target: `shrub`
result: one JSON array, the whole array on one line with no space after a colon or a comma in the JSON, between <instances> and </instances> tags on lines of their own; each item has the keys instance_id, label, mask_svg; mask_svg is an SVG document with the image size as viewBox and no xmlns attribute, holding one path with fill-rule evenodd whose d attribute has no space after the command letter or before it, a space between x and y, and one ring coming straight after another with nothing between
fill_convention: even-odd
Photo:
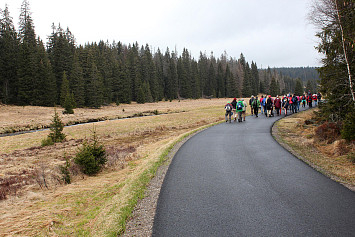
<instances>
[{"instance_id":1,"label":"shrub","mask_svg":"<svg viewBox=\"0 0 355 237\"><path fill-rule=\"evenodd\" d=\"M351 162L355 164L355 152L352 152L348 153L347 157L348 155L348 160L349 158Z\"/></svg>"},{"instance_id":2,"label":"shrub","mask_svg":"<svg viewBox=\"0 0 355 237\"><path fill-rule=\"evenodd\" d=\"M46 138L41 141L41 145L42 147L47 146L53 145L54 143L52 139L53 138L48 137Z\"/></svg>"},{"instance_id":3,"label":"shrub","mask_svg":"<svg viewBox=\"0 0 355 237\"><path fill-rule=\"evenodd\" d=\"M62 133L64 126L64 125L61 120L58 114L55 109L55 113L53 117L52 123L50 126L51 133L47 136L50 138L51 138L54 143L63 141L65 139L66 135L63 133Z\"/></svg>"},{"instance_id":4,"label":"shrub","mask_svg":"<svg viewBox=\"0 0 355 237\"><path fill-rule=\"evenodd\" d=\"M355 140L355 111L352 111L346 115L345 119L343 122L342 131L341 129L341 134L342 138L346 139L347 141L351 141Z\"/></svg>"},{"instance_id":5,"label":"shrub","mask_svg":"<svg viewBox=\"0 0 355 237\"><path fill-rule=\"evenodd\" d=\"M98 173L105 164L107 161L106 153L104 148L103 145L100 145L97 137L96 132L94 129L93 136L93 142L90 143L87 141L84 142L82 147L76 155L75 159L74 157L74 162L79 165L80 168L83 173L89 175L94 175Z\"/></svg>"},{"instance_id":6,"label":"shrub","mask_svg":"<svg viewBox=\"0 0 355 237\"><path fill-rule=\"evenodd\" d=\"M69 167L70 169L70 161L67 157L66 160L66 161L65 165L61 165L59 166L59 170L61 175L61 179L63 180L65 184L70 184L71 182L71 177Z\"/></svg>"},{"instance_id":7,"label":"shrub","mask_svg":"<svg viewBox=\"0 0 355 237\"><path fill-rule=\"evenodd\" d=\"M62 142L65 138L66 136L62 131L64 127L64 125L59 117L59 116L55 109L55 113L53 117L52 123L50 124L50 128L51 132L46 139L42 140L41 146L47 146L52 145L57 142Z\"/></svg>"},{"instance_id":8,"label":"shrub","mask_svg":"<svg viewBox=\"0 0 355 237\"><path fill-rule=\"evenodd\" d=\"M340 123L326 122L324 123L315 129L315 133L317 138L322 141L327 141L328 144L333 143L340 135Z\"/></svg>"}]
</instances>

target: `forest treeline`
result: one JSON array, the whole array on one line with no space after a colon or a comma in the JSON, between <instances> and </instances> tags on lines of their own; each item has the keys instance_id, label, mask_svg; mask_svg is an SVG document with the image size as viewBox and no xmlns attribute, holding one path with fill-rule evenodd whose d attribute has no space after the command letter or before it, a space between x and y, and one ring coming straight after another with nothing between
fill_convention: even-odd
<instances>
[{"instance_id":1,"label":"forest treeline","mask_svg":"<svg viewBox=\"0 0 355 237\"><path fill-rule=\"evenodd\" d=\"M136 42L128 45L121 43L100 41L83 45L77 45L74 36L67 27L66 31L59 25L52 24L52 31L45 44L40 38L36 36L28 1L24 0L21 6L20 19L17 31L15 27L7 6L1 12L0 27L0 102L5 104L50 106L57 105L63 105L69 101L77 107L93 107L97 108L103 105L113 103L129 103L134 100L139 103L188 98L219 97L248 97L260 93L276 94L294 92L297 86L302 92L304 88L302 80L293 78L274 69L258 70L256 62L248 63L242 53L238 59L227 56L226 52L217 58L213 54L207 55L201 52L198 59L193 58L187 48L180 55L175 51L168 48L163 52L158 48L154 53L148 45L140 45ZM316 90L315 78L312 83L307 84L307 90Z\"/></svg>"}]
</instances>

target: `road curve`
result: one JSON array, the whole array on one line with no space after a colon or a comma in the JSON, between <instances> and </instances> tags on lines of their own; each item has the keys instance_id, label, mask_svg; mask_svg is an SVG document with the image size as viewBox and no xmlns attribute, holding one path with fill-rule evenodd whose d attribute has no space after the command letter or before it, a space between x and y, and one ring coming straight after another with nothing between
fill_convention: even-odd
<instances>
[{"instance_id":1,"label":"road curve","mask_svg":"<svg viewBox=\"0 0 355 237\"><path fill-rule=\"evenodd\" d=\"M259 118L247 116L247 121L242 123L224 123L210 128L197 134L186 142L176 154L165 177L159 198L153 228L153 236L309 236L355 236L355 193L351 191L314 170L285 150L273 139L270 132L272 124L280 117L268 118L260 114Z\"/></svg>"}]
</instances>

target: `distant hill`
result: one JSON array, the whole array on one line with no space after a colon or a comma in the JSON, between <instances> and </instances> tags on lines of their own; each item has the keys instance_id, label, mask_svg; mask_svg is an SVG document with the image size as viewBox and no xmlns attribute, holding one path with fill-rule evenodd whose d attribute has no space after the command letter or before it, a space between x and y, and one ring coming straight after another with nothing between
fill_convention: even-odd
<instances>
[{"instance_id":1,"label":"distant hill","mask_svg":"<svg viewBox=\"0 0 355 237\"><path fill-rule=\"evenodd\" d=\"M318 68L314 67L301 67L289 68L283 67L281 68L274 68L275 70L285 76L288 76L292 78L300 78L303 82L307 82L309 80L319 80L319 75L316 69Z\"/></svg>"}]
</instances>

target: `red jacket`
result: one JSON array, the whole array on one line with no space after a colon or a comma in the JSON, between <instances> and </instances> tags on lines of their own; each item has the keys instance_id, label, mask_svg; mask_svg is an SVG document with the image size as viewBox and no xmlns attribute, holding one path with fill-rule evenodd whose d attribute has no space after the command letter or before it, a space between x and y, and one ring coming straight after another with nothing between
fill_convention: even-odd
<instances>
[{"instance_id":1,"label":"red jacket","mask_svg":"<svg viewBox=\"0 0 355 237\"><path fill-rule=\"evenodd\" d=\"M279 98L275 98L274 104L275 106L275 108L281 108L281 99Z\"/></svg>"}]
</instances>

